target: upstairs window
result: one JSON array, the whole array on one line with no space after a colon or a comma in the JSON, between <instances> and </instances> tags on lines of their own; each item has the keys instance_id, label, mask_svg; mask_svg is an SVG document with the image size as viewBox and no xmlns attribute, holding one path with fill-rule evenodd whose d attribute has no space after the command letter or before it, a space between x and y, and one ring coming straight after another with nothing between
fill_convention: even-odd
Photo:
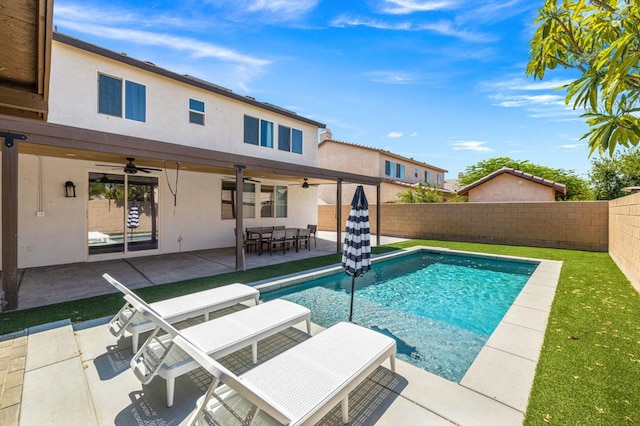
<instances>
[{"instance_id":1,"label":"upstairs window","mask_svg":"<svg viewBox=\"0 0 640 426\"><path fill-rule=\"evenodd\" d=\"M436 184L439 188L442 184L442 175L440 174L436 174Z\"/></svg>"},{"instance_id":2,"label":"upstairs window","mask_svg":"<svg viewBox=\"0 0 640 426\"><path fill-rule=\"evenodd\" d=\"M385 160L385 176L393 177L395 176L396 166L395 162Z\"/></svg>"},{"instance_id":3,"label":"upstairs window","mask_svg":"<svg viewBox=\"0 0 640 426\"><path fill-rule=\"evenodd\" d=\"M429 172L428 170L424 172L424 177L425 183L429 184L431 183L430 170Z\"/></svg>"},{"instance_id":4,"label":"upstairs window","mask_svg":"<svg viewBox=\"0 0 640 426\"><path fill-rule=\"evenodd\" d=\"M257 118L245 115L244 118L244 142L250 144L255 145L259 145L259 119Z\"/></svg>"},{"instance_id":5,"label":"upstairs window","mask_svg":"<svg viewBox=\"0 0 640 426\"><path fill-rule=\"evenodd\" d=\"M123 117L123 97L124 99L124 117L127 119L144 122L146 121L146 86L130 81L125 81L123 95L123 80L102 74L98 74L98 112L104 114L119 117Z\"/></svg>"},{"instance_id":6,"label":"upstairs window","mask_svg":"<svg viewBox=\"0 0 640 426\"><path fill-rule=\"evenodd\" d=\"M414 168L414 177L417 178L418 178L419 174L419 170L416 166L416 168Z\"/></svg>"},{"instance_id":7,"label":"upstairs window","mask_svg":"<svg viewBox=\"0 0 640 426\"><path fill-rule=\"evenodd\" d=\"M292 145L291 150L293 153L302 154L303 148L303 135L302 131L296 129L292 129Z\"/></svg>"},{"instance_id":8,"label":"upstairs window","mask_svg":"<svg viewBox=\"0 0 640 426\"><path fill-rule=\"evenodd\" d=\"M129 81L125 81L125 118L136 121L145 122L146 120L146 87L143 85Z\"/></svg>"},{"instance_id":9,"label":"upstairs window","mask_svg":"<svg viewBox=\"0 0 640 426\"><path fill-rule=\"evenodd\" d=\"M193 99L189 99L189 122L195 124L204 125L205 110L205 106L204 102Z\"/></svg>"},{"instance_id":10,"label":"upstairs window","mask_svg":"<svg viewBox=\"0 0 640 426\"><path fill-rule=\"evenodd\" d=\"M98 74L98 112L104 114L118 117L122 117L122 80L101 74Z\"/></svg>"},{"instance_id":11,"label":"upstairs window","mask_svg":"<svg viewBox=\"0 0 640 426\"><path fill-rule=\"evenodd\" d=\"M274 144L274 127L273 123L265 120L260 120L260 145L264 147L273 148Z\"/></svg>"},{"instance_id":12,"label":"upstairs window","mask_svg":"<svg viewBox=\"0 0 640 426\"><path fill-rule=\"evenodd\" d=\"M284 151L290 151L291 143L291 130L289 127L278 125L278 149Z\"/></svg>"},{"instance_id":13,"label":"upstairs window","mask_svg":"<svg viewBox=\"0 0 640 426\"><path fill-rule=\"evenodd\" d=\"M401 179L405 179L405 165L401 164L396 164L396 173L395 177Z\"/></svg>"}]
</instances>

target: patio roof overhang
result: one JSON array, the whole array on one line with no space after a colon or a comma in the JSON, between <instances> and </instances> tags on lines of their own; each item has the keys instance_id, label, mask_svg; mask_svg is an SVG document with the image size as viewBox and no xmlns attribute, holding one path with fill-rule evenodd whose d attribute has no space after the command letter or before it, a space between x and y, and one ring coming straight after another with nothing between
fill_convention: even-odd
<instances>
[{"instance_id":1,"label":"patio roof overhang","mask_svg":"<svg viewBox=\"0 0 640 426\"><path fill-rule=\"evenodd\" d=\"M179 161L181 170L223 174L234 174L237 165L244 166L244 176L289 181L302 183L301 178L308 178L310 183L318 184L327 183L334 183L338 180L366 185L377 185L381 182L380 178L292 163L224 152L129 136L13 117L0 115L0 132L25 135L26 139L19 143L19 153L122 164L126 164L125 157L135 157L138 165L142 166L164 168L167 161L173 169Z\"/></svg>"},{"instance_id":2,"label":"patio roof overhang","mask_svg":"<svg viewBox=\"0 0 640 426\"><path fill-rule=\"evenodd\" d=\"M341 200L342 182L377 186L377 242L380 237L380 178L309 166L230 153L123 135L9 116L0 114L0 133L2 156L2 261L4 300L7 304L7 309L16 309L17 303L18 271L17 267L18 231L18 154L23 154L125 164L126 157L136 157L136 165L159 168L178 167L183 170L235 176L237 197L242 198L244 176L302 183L304 177L312 184L337 184L337 200ZM244 269L242 234L236 233L236 270ZM340 232L342 225L341 204L336 205L337 251L341 250ZM243 229L242 203L236 203L236 229Z\"/></svg>"}]
</instances>

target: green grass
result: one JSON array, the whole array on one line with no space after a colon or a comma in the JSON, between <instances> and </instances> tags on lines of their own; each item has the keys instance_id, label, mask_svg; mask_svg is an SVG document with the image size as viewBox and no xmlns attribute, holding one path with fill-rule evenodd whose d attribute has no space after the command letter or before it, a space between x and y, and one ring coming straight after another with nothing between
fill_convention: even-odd
<instances>
[{"instance_id":1,"label":"green grass","mask_svg":"<svg viewBox=\"0 0 640 426\"><path fill-rule=\"evenodd\" d=\"M437 246L460 250L557 260L564 262L548 325L525 420L525 425L607 425L640 424L640 297L607 254L581 251L425 240L415 240L373 249L377 253L417 245ZM0 335L35 325L68 318L76 322L114 314L123 304L119 293L21 311L7 312L0 315ZM177 283L140 289L138 293L146 300L153 301L227 284L233 282L252 282L340 262L339 255L326 256Z\"/></svg>"}]
</instances>

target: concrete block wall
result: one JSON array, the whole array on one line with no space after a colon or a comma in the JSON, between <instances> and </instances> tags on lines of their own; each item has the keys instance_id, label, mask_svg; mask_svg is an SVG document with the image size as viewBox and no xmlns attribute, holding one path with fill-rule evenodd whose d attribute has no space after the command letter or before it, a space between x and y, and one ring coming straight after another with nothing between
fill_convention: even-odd
<instances>
[{"instance_id":1,"label":"concrete block wall","mask_svg":"<svg viewBox=\"0 0 640 426\"><path fill-rule=\"evenodd\" d=\"M631 195L614 200L609 202L609 253L614 261L631 282L634 287L640 292L640 193Z\"/></svg>"},{"instance_id":2,"label":"concrete block wall","mask_svg":"<svg viewBox=\"0 0 640 426\"><path fill-rule=\"evenodd\" d=\"M381 206L381 234L399 237L419 239L431 239L560 248L600 251L607 251L609 242L608 202L516 202L494 203L444 203L422 204L386 204ZM332 205L319 206L319 230L336 231L336 207ZM369 205L371 231L376 232L376 205ZM350 210L350 206L343 206L343 229Z\"/></svg>"}]
</instances>

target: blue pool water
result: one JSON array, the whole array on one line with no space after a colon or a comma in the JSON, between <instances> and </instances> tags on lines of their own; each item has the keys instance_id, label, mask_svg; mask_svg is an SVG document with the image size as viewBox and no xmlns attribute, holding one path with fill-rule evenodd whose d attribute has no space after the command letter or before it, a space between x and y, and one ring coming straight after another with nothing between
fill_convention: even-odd
<instances>
[{"instance_id":1,"label":"blue pool water","mask_svg":"<svg viewBox=\"0 0 640 426\"><path fill-rule=\"evenodd\" d=\"M432 253L426 251L374 263L371 271L356 280L353 322L376 330L395 338L398 346L397 357L455 382L459 382L535 269L537 264L472 256ZM348 318L351 287L351 277L341 273L262 294L263 301L281 298L306 306L312 311L312 321L326 328Z\"/></svg>"}]
</instances>

